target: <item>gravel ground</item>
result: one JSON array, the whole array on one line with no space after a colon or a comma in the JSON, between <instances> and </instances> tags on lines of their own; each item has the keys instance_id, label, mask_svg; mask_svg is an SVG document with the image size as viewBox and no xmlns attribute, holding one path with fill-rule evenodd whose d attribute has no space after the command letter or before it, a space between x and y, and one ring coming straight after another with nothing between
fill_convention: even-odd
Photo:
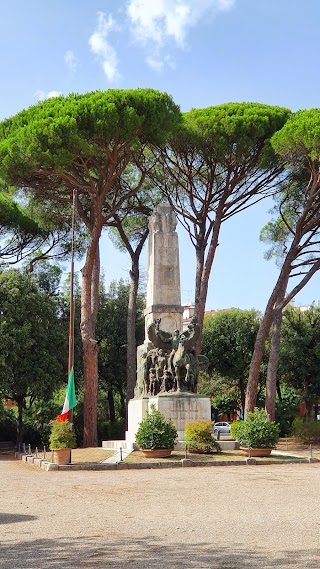
<instances>
[{"instance_id":1,"label":"gravel ground","mask_svg":"<svg viewBox=\"0 0 320 569\"><path fill-rule=\"evenodd\" d=\"M156 470L47 472L5 455L0 462L1 499L0 528L0 569L69 568L153 569L176 568L217 569L221 567L235 569L274 568L287 569L320 569L320 509L319 486L320 463L303 464L185 468Z\"/></svg>"}]
</instances>

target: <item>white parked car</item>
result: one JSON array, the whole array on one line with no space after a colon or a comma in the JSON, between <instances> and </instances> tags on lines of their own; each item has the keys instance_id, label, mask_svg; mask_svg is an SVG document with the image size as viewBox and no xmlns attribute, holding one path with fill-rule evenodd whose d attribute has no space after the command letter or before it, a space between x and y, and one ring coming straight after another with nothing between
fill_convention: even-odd
<instances>
[{"instance_id":1,"label":"white parked car","mask_svg":"<svg viewBox=\"0 0 320 569\"><path fill-rule=\"evenodd\" d=\"M230 432L230 424L227 422L216 422L213 427L213 431L215 432L219 432L222 434L229 434Z\"/></svg>"}]
</instances>

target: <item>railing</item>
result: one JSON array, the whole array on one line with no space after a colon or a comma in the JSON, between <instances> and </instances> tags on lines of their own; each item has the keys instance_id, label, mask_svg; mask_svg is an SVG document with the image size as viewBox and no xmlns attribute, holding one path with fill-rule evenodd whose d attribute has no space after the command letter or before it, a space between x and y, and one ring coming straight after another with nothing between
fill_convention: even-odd
<instances>
[{"instance_id":1,"label":"railing","mask_svg":"<svg viewBox=\"0 0 320 569\"><path fill-rule=\"evenodd\" d=\"M22 445L19 444L16 450L17 453L22 455L31 456L35 458L39 458L46 461L50 462L54 462L53 455L53 451L47 450L46 446L43 446L41 450L40 448L36 447L32 451L31 444L22 443Z\"/></svg>"}]
</instances>

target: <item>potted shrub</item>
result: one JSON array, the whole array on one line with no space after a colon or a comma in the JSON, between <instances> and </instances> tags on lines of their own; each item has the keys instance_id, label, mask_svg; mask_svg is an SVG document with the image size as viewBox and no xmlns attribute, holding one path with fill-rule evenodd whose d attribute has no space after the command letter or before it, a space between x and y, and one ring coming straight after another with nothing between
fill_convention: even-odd
<instances>
[{"instance_id":1,"label":"potted shrub","mask_svg":"<svg viewBox=\"0 0 320 569\"><path fill-rule=\"evenodd\" d=\"M185 429L185 441L190 452L209 454L214 451L221 452L221 447L217 441L213 438L212 429L212 421L197 420L186 424Z\"/></svg>"},{"instance_id":2,"label":"potted shrub","mask_svg":"<svg viewBox=\"0 0 320 569\"><path fill-rule=\"evenodd\" d=\"M50 445L50 449L53 450L54 456L54 463L59 464L69 464L71 461L71 449L76 447L76 436L72 424L68 421L61 421L56 419L50 422L51 430L49 439Z\"/></svg>"},{"instance_id":3,"label":"potted shrub","mask_svg":"<svg viewBox=\"0 0 320 569\"><path fill-rule=\"evenodd\" d=\"M273 421L269 421L265 409L256 409L252 412L248 413L246 419L243 421L231 424L231 434L240 443L240 448L248 454L248 447L250 447L250 456L268 456L271 452L272 448L274 448L279 439L279 425Z\"/></svg>"},{"instance_id":4,"label":"potted shrub","mask_svg":"<svg viewBox=\"0 0 320 569\"><path fill-rule=\"evenodd\" d=\"M177 429L171 419L166 419L160 412L156 410L155 405L151 405L150 412L148 412L146 418L140 422L136 435L136 442L140 449L146 457L158 458L170 456L178 437Z\"/></svg>"}]
</instances>

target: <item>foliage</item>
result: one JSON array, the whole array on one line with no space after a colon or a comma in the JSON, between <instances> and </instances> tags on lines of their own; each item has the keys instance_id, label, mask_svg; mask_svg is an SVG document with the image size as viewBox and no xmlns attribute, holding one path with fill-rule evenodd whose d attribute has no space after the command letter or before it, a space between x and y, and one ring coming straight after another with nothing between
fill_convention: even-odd
<instances>
[{"instance_id":1,"label":"foliage","mask_svg":"<svg viewBox=\"0 0 320 569\"><path fill-rule=\"evenodd\" d=\"M230 424L230 433L232 437L232 438L237 440L237 434L242 424L242 421L235 421Z\"/></svg>"},{"instance_id":2,"label":"foliage","mask_svg":"<svg viewBox=\"0 0 320 569\"><path fill-rule=\"evenodd\" d=\"M55 207L59 204L68 204L74 188L78 188L76 203L78 218L88 234L88 244L85 263L82 273L82 324L81 329L83 348L84 378L84 446L97 445L97 410L98 368L96 344L96 327L99 273L99 240L103 229L129 196L119 181L129 163L137 166L138 178L134 187L129 190L130 196L138 191L146 176L145 147L165 143L170 133L180 121L180 110L169 95L152 89L110 90L83 94L71 94L44 101L0 123L0 157L3 175L7 182L26 188Z\"/></svg>"},{"instance_id":3,"label":"foliage","mask_svg":"<svg viewBox=\"0 0 320 569\"><path fill-rule=\"evenodd\" d=\"M202 350L209 360L209 364L208 371L210 372L214 370L224 377L236 378L247 375L255 340L256 335L259 325L260 317L260 313L254 309L248 310L244 310L234 308L218 311L216 314L205 316L204 321L202 346Z\"/></svg>"},{"instance_id":4,"label":"foliage","mask_svg":"<svg viewBox=\"0 0 320 569\"><path fill-rule=\"evenodd\" d=\"M6 192L0 189L0 235L2 236L4 232L9 230L20 231L25 234L32 234L36 235L39 231L39 227L34 219L28 215L27 209L17 202Z\"/></svg>"},{"instance_id":5,"label":"foliage","mask_svg":"<svg viewBox=\"0 0 320 569\"><path fill-rule=\"evenodd\" d=\"M292 307L288 307L284 313L281 340L281 347L279 365L279 372L286 382L294 388L300 390L307 406L307 411L310 416L312 405L317 403L320 396L320 309L317 307L310 307L310 309L303 312L298 308Z\"/></svg>"},{"instance_id":6,"label":"foliage","mask_svg":"<svg viewBox=\"0 0 320 569\"><path fill-rule=\"evenodd\" d=\"M1 338L0 351L0 392L4 398L15 400L18 405L18 436L22 443L22 414L27 398L30 406L35 399L49 399L55 389L63 379L63 373L67 357L67 347L65 343L67 331L59 320L58 315L58 307L56 299L38 290L33 279L17 270L11 269L0 273L0 334Z\"/></svg>"},{"instance_id":7,"label":"foliage","mask_svg":"<svg viewBox=\"0 0 320 569\"><path fill-rule=\"evenodd\" d=\"M308 158L312 161L319 161L320 138L319 123L319 108L295 112L289 119L282 129L272 137L272 143L273 147L277 153L283 155L291 163L301 163L302 160Z\"/></svg>"},{"instance_id":8,"label":"foliage","mask_svg":"<svg viewBox=\"0 0 320 569\"><path fill-rule=\"evenodd\" d=\"M300 418L296 418L293 422L290 434L304 443L314 443L319 444L320 440L320 421L315 420L308 418L304 419Z\"/></svg>"},{"instance_id":9,"label":"foliage","mask_svg":"<svg viewBox=\"0 0 320 569\"><path fill-rule=\"evenodd\" d=\"M211 399L211 403L213 408L217 414L217 416L222 416L226 414L230 420L231 415L241 408L241 404L239 391L237 388L231 387L223 393L217 394Z\"/></svg>"},{"instance_id":10,"label":"foliage","mask_svg":"<svg viewBox=\"0 0 320 569\"><path fill-rule=\"evenodd\" d=\"M230 387L237 387L240 391L242 402L244 399L244 392L256 336L260 320L260 313L254 309L248 310L232 309L220 311L212 315L205 316L204 320L202 346L202 352L209 358L209 373L213 371L217 372L221 377L228 378L232 381ZM235 393L231 396L234 398ZM238 407L237 403L234 408Z\"/></svg>"},{"instance_id":11,"label":"foliage","mask_svg":"<svg viewBox=\"0 0 320 569\"><path fill-rule=\"evenodd\" d=\"M12 408L8 408L4 406L2 401L0 399L0 441L15 441L16 437L16 432L17 428L16 423L16 419L14 411Z\"/></svg>"},{"instance_id":12,"label":"foliage","mask_svg":"<svg viewBox=\"0 0 320 569\"><path fill-rule=\"evenodd\" d=\"M50 396L54 388L62 379L62 364L61 353L63 349L63 333L57 317L57 306L55 300L37 289L31 277L16 270L11 269L0 273L0 304L1 308L0 319L1 342L0 349L0 389L5 397L14 399L28 396L41 398Z\"/></svg>"},{"instance_id":13,"label":"foliage","mask_svg":"<svg viewBox=\"0 0 320 569\"><path fill-rule=\"evenodd\" d=\"M270 143L271 136L284 125L291 112L287 109L255 103L229 103L201 109L194 109L184 114L182 124L178 126L171 138L169 151L164 149L160 158L166 175L164 184L162 175L159 184L187 231L196 250L197 267L195 289L195 305L201 328L202 324L210 274L220 237L221 224L232 216L254 204L265 196L272 195L279 183L279 179L284 175L283 160L277 158Z\"/></svg>"},{"instance_id":14,"label":"foliage","mask_svg":"<svg viewBox=\"0 0 320 569\"><path fill-rule=\"evenodd\" d=\"M236 424L234 422L231 426L231 433L242 446L249 446L253 448L271 448L275 446L279 438L279 426L274 422L268 420L268 417L264 410L255 408L253 412L248 413L245 420L238 423L238 426L232 426Z\"/></svg>"},{"instance_id":15,"label":"foliage","mask_svg":"<svg viewBox=\"0 0 320 569\"><path fill-rule=\"evenodd\" d=\"M217 441L215 441L212 435L212 421L197 420L186 424L185 429L185 441L188 445L188 449L192 452L210 453L214 450L221 453L221 447Z\"/></svg>"},{"instance_id":16,"label":"foliage","mask_svg":"<svg viewBox=\"0 0 320 569\"><path fill-rule=\"evenodd\" d=\"M266 408L273 412L276 379L277 361L279 350L279 336L281 313L285 307L308 282L320 268L319 238L320 220L320 205L319 192L320 188L319 167L320 143L320 108L294 113L279 131L274 134L271 140L272 146L281 159L287 162L287 183L279 185L278 208L279 221L272 221L273 226L266 229L264 237L274 242L268 256L275 255L278 260L282 259L280 274L270 296L258 334L248 380L246 403L246 411L252 411L255 405L258 380L266 339L272 325L273 327L273 345L268 368ZM289 290L288 283L294 278L294 284Z\"/></svg>"},{"instance_id":17,"label":"foliage","mask_svg":"<svg viewBox=\"0 0 320 569\"><path fill-rule=\"evenodd\" d=\"M241 401L239 389L235 384L235 380L224 377L220 377L217 373L213 372L210 374L202 371L199 376L199 380L197 392L203 395L209 396L211 400L211 404L215 418L221 415L227 414L230 420L231 415L237 410L241 408Z\"/></svg>"},{"instance_id":18,"label":"foliage","mask_svg":"<svg viewBox=\"0 0 320 569\"><path fill-rule=\"evenodd\" d=\"M51 433L49 438L51 450L57 449L72 448L76 448L76 436L72 426L68 421L61 421L53 420L51 423Z\"/></svg>"},{"instance_id":19,"label":"foliage","mask_svg":"<svg viewBox=\"0 0 320 569\"><path fill-rule=\"evenodd\" d=\"M290 430L292 423L294 419L297 415L299 408L299 404L302 398L301 392L285 384L281 385L281 401L278 397L276 400L275 413L275 421L279 424L280 428L280 436L284 436L288 434Z\"/></svg>"},{"instance_id":20,"label":"foliage","mask_svg":"<svg viewBox=\"0 0 320 569\"><path fill-rule=\"evenodd\" d=\"M171 419L166 419L163 414L156 410L155 405L151 405L151 410L147 414L146 418L140 422L136 435L136 444L142 449L154 450L155 449L173 449L178 437L177 430Z\"/></svg>"},{"instance_id":21,"label":"foliage","mask_svg":"<svg viewBox=\"0 0 320 569\"><path fill-rule=\"evenodd\" d=\"M121 279L118 281L112 281L107 292L101 279L99 295L99 307L97 327L97 336L99 344L99 352L98 356L99 366L99 384L106 391L111 390L114 398L119 395L122 400L122 405L121 414L123 418L125 412L124 405L126 388L127 322L129 291L129 284ZM138 295L136 318L136 334L138 343L142 343L144 335L144 319L143 315L144 301L144 297Z\"/></svg>"}]
</instances>

